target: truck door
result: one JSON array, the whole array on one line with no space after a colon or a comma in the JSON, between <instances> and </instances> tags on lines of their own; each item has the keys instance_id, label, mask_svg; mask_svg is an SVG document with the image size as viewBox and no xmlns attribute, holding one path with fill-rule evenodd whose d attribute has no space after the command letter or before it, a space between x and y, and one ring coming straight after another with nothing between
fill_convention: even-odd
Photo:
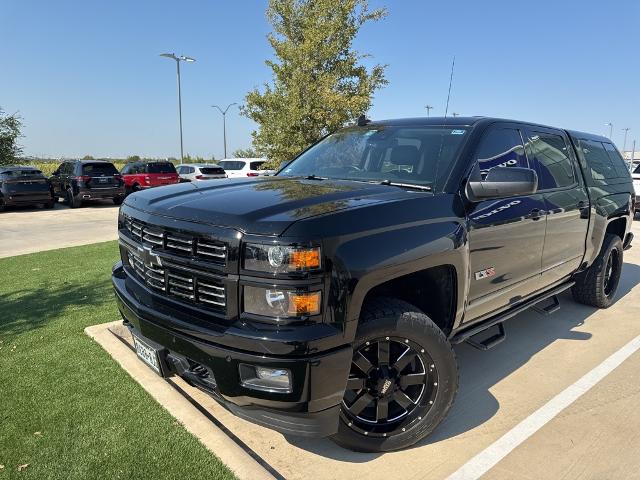
<instances>
[{"instance_id":1,"label":"truck door","mask_svg":"<svg viewBox=\"0 0 640 480\"><path fill-rule=\"evenodd\" d=\"M474 204L468 214L470 259L470 282L465 322L483 316L507 306L532 293L539 287L542 254L545 235L546 216L543 194L536 194L482 201ZM495 166L520 167L530 168L526 155L521 132L517 127L509 128L496 126L484 133L473 158L483 174Z\"/></svg>"},{"instance_id":2,"label":"truck door","mask_svg":"<svg viewBox=\"0 0 640 480\"><path fill-rule=\"evenodd\" d=\"M575 154L565 133L560 130L537 127L531 127L526 130L526 148L529 159L538 173L539 183L539 192L543 193L547 218L546 233L542 257L542 285L549 285L566 277L575 271L582 261L584 253L589 220L589 201L582 177L579 173Z\"/></svg>"}]
</instances>

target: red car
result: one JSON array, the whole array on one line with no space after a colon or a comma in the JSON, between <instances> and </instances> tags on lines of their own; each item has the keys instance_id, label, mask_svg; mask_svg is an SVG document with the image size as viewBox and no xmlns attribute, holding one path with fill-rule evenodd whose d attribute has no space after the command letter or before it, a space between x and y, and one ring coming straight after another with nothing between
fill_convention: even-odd
<instances>
[{"instance_id":1,"label":"red car","mask_svg":"<svg viewBox=\"0 0 640 480\"><path fill-rule=\"evenodd\" d=\"M179 176L174 165L169 162L135 162L125 165L121 172L127 193L134 192L143 189L165 185L174 184L179 182Z\"/></svg>"}]
</instances>

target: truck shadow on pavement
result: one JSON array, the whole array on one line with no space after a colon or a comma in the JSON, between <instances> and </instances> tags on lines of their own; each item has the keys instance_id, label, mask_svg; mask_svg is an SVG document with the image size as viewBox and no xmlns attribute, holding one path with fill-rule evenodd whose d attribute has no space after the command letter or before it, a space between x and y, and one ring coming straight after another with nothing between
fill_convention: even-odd
<instances>
[{"instance_id":1,"label":"truck shadow on pavement","mask_svg":"<svg viewBox=\"0 0 640 480\"><path fill-rule=\"evenodd\" d=\"M573 302L570 291L566 291L559 297L562 307L560 311L548 316L529 310L504 323L508 338L495 348L485 352L479 351L466 344L456 345L455 350L458 359L460 376L458 394L453 406L444 422L429 436L410 448L417 448L443 441L464 433L484 423L493 417L500 410L500 404L490 391L493 386L528 362L534 355L543 350L557 340L587 341L592 338L592 334L573 330L580 326L598 309ZM341 461L361 463L371 461L382 454L355 453L342 448L327 439L308 439L300 437L285 437L290 444L315 454ZM640 283L640 266L630 263L625 263L617 294L616 303ZM617 308L614 303L611 309Z\"/></svg>"}]
</instances>

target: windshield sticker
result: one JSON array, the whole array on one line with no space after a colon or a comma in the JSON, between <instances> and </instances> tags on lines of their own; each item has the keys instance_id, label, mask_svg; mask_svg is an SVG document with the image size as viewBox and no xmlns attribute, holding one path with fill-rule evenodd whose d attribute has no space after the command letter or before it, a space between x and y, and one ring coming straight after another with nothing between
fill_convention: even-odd
<instances>
[{"instance_id":1,"label":"windshield sticker","mask_svg":"<svg viewBox=\"0 0 640 480\"><path fill-rule=\"evenodd\" d=\"M465 133L465 130L457 129L459 130L453 130L451 131L451 135L461 135Z\"/></svg>"}]
</instances>

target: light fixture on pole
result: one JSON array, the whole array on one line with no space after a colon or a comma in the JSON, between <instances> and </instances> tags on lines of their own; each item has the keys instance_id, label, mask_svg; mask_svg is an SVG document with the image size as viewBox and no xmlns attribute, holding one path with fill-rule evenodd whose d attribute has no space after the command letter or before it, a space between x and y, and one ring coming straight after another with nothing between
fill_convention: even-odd
<instances>
[{"instance_id":1,"label":"light fixture on pole","mask_svg":"<svg viewBox=\"0 0 640 480\"><path fill-rule=\"evenodd\" d=\"M226 160L227 156L226 131L226 114L230 107L237 104L238 103L234 102L230 104L224 109L224 110L218 106L216 105L211 105L211 107L216 108L219 110L223 117L223 135L224 153L224 157Z\"/></svg>"},{"instance_id":2,"label":"light fixture on pole","mask_svg":"<svg viewBox=\"0 0 640 480\"><path fill-rule=\"evenodd\" d=\"M627 135L630 128L629 129L628 127L621 130L624 131L624 135L623 150L623 156L626 149Z\"/></svg>"},{"instance_id":3,"label":"light fixture on pole","mask_svg":"<svg viewBox=\"0 0 640 480\"><path fill-rule=\"evenodd\" d=\"M177 56L173 53L161 53L160 56L172 59L176 61L177 75L178 99L179 122L180 142L180 151L181 161L184 161L183 144L182 122L181 99L181 89L180 66L181 61L189 63L195 62L195 59L183 55Z\"/></svg>"},{"instance_id":4,"label":"light fixture on pole","mask_svg":"<svg viewBox=\"0 0 640 480\"><path fill-rule=\"evenodd\" d=\"M434 108L434 107L430 105L427 105L424 107L427 111L427 117L430 117L430 110Z\"/></svg>"},{"instance_id":5,"label":"light fixture on pole","mask_svg":"<svg viewBox=\"0 0 640 480\"><path fill-rule=\"evenodd\" d=\"M610 122L606 123L605 122L605 126L609 126L610 130L609 135L609 139L613 138L612 137L613 124Z\"/></svg>"}]
</instances>

